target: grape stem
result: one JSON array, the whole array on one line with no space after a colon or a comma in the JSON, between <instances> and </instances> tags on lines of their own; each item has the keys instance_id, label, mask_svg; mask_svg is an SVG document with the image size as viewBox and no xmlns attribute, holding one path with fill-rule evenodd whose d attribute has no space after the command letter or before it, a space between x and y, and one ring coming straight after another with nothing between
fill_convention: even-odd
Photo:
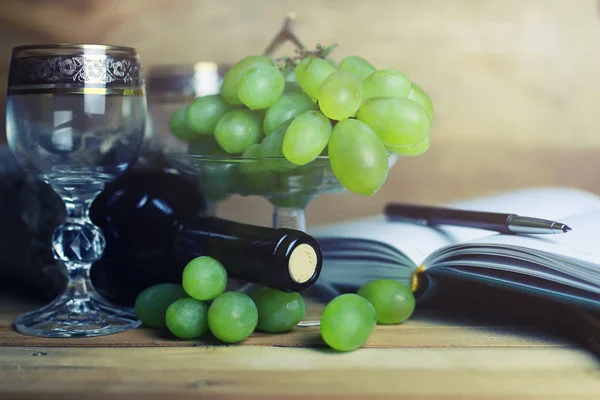
<instances>
[{"instance_id":1,"label":"grape stem","mask_svg":"<svg viewBox=\"0 0 600 400\"><path fill-rule=\"evenodd\" d=\"M296 47L296 55L292 57L281 57L274 60L282 72L293 70L299 62L305 58L310 57L327 58L333 51L338 44L335 44L325 47L320 44L316 45L316 50L308 50L302 43L294 32L294 24L296 17L294 13L289 13L285 20L281 29L278 33L272 40L263 53L266 57L271 57L273 53L287 41L292 42Z\"/></svg>"},{"instance_id":2,"label":"grape stem","mask_svg":"<svg viewBox=\"0 0 600 400\"><path fill-rule=\"evenodd\" d=\"M306 48L299 39L294 32L294 23L296 18L295 13L290 12L284 21L283 25L281 29L278 33L272 40L265 50L263 54L266 56L270 56L280 47L287 41L291 42L295 45L297 49L303 50Z\"/></svg>"}]
</instances>

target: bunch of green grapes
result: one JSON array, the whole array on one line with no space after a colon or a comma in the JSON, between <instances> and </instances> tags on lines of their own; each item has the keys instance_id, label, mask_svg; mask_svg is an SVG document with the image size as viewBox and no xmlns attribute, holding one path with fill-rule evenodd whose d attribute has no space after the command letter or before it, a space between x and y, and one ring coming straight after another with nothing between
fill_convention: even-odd
<instances>
[{"instance_id":1,"label":"bunch of green grapes","mask_svg":"<svg viewBox=\"0 0 600 400\"><path fill-rule=\"evenodd\" d=\"M214 141L215 147L208 146L208 152L216 149L231 155L249 157L278 157L262 170L279 172L292 170L310 163L323 154L328 154L331 169L343 186L354 193L372 195L384 184L388 174L388 153L413 156L423 154L429 147L429 134L434 114L433 104L426 92L398 69L377 69L364 58L357 56L346 56L338 65L329 58L329 52L319 47L317 52L303 52L301 56L287 60L279 66L276 61L261 55L248 56L235 63L225 75L219 93L196 98L193 103L176 111L171 118L170 127L174 135L191 143L207 143L207 137Z\"/></svg>"},{"instance_id":2,"label":"bunch of green grapes","mask_svg":"<svg viewBox=\"0 0 600 400\"><path fill-rule=\"evenodd\" d=\"M301 294L284 292L265 287L258 288L249 295L234 291L226 291L227 281L226 269L214 258L203 256L191 260L184 269L181 284L166 283L149 287L138 295L134 307L135 313L145 326L156 328L166 327L175 337L188 340L201 338L209 333L224 343L235 343L242 342L257 330L269 333L282 333L292 330L306 314L306 304ZM352 351L364 345L377 324L400 324L410 317L415 307L415 300L410 289L398 281L387 279L378 279L363 285L357 292L340 295L327 304L321 317L320 326L321 337L327 346L339 351Z\"/></svg>"}]
</instances>

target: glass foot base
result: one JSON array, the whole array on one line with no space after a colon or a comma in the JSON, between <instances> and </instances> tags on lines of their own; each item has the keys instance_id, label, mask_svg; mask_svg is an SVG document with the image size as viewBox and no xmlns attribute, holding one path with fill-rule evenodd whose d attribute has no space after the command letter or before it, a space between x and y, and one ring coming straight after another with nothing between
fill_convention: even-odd
<instances>
[{"instance_id":1,"label":"glass foot base","mask_svg":"<svg viewBox=\"0 0 600 400\"><path fill-rule=\"evenodd\" d=\"M127 310L114 307L107 301L97 295L88 299L80 300L62 297L39 309L20 315L13 325L17 331L24 334L41 337L65 338L70 337L88 337L108 335L122 332L136 328L142 324Z\"/></svg>"}]
</instances>

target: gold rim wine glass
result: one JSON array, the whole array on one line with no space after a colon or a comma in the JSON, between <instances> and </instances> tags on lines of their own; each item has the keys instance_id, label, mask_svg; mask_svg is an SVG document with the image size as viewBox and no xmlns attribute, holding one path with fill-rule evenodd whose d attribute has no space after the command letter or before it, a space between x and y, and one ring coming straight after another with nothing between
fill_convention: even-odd
<instances>
[{"instance_id":1,"label":"gold rim wine glass","mask_svg":"<svg viewBox=\"0 0 600 400\"><path fill-rule=\"evenodd\" d=\"M113 334L135 328L140 324L131 311L115 305L104 299L95 291L90 279L90 268L102 255L106 243L101 230L93 224L88 215L90 205L106 184L124 173L137 159L144 134L146 119L146 102L144 82L139 56L134 48L118 46L71 44L18 46L13 49L10 67L7 97L7 135L9 147L25 171L46 183L63 199L67 213L66 221L54 230L51 244L54 258L64 263L68 280L64 292L47 305L37 310L19 316L15 323L15 330L25 334L46 337L83 337Z\"/></svg>"}]
</instances>

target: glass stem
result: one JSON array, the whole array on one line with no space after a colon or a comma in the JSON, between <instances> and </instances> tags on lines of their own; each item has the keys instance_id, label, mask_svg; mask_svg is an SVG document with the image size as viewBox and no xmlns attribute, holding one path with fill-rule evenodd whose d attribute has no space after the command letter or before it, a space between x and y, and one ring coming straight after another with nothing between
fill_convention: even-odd
<instances>
[{"instance_id":1,"label":"glass stem","mask_svg":"<svg viewBox=\"0 0 600 400\"><path fill-rule=\"evenodd\" d=\"M286 228L298 230L306 233L306 214L304 208L295 208L279 207L275 206L273 210L273 220L272 226L276 228Z\"/></svg>"},{"instance_id":2,"label":"glass stem","mask_svg":"<svg viewBox=\"0 0 600 400\"><path fill-rule=\"evenodd\" d=\"M96 307L90 300L90 295L95 291L90 278L90 270L93 263L101 258L105 245L105 240L100 229L92 223L89 217L89 209L93 201L103 188L102 184L88 184L79 186L75 185L69 186L54 187L55 191L60 195L66 206L67 217L64 223L55 229L52 239L52 246L55 260L63 261L67 270L68 283L66 292L61 296L70 298L69 304L70 314L81 315L96 311Z\"/></svg>"},{"instance_id":3,"label":"glass stem","mask_svg":"<svg viewBox=\"0 0 600 400\"><path fill-rule=\"evenodd\" d=\"M91 283L90 276L91 263L86 263L86 264L66 262L68 274L68 284L63 297L68 298L70 311L71 316L88 314L98 312L96 305L91 301L90 294L94 289Z\"/></svg>"}]
</instances>

